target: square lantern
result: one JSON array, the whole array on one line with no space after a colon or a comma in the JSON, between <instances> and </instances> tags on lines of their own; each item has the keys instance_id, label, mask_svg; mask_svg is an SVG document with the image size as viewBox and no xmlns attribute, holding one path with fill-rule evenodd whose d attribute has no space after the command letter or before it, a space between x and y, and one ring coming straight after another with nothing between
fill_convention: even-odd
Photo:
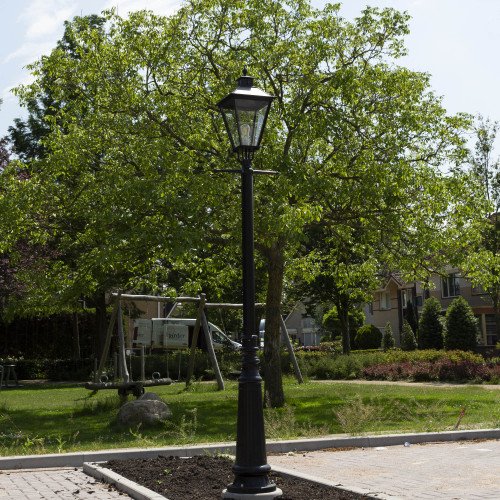
<instances>
[{"instance_id":1,"label":"square lantern","mask_svg":"<svg viewBox=\"0 0 500 500\"><path fill-rule=\"evenodd\" d=\"M259 89L253 86L253 77L246 75L246 70L245 68L243 76L238 79L238 87L232 92L221 100L218 104L219 109L223 117L224 121L230 140L234 152L253 152L259 148L265 126L270 108L271 103L274 97Z\"/></svg>"}]
</instances>

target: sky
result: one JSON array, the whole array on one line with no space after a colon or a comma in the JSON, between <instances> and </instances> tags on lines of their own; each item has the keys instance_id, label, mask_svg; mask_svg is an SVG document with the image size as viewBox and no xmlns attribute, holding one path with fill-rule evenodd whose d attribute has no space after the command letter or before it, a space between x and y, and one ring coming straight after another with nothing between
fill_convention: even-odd
<instances>
[{"instance_id":1,"label":"sky","mask_svg":"<svg viewBox=\"0 0 500 500\"><path fill-rule=\"evenodd\" d=\"M449 113L464 112L478 114L500 121L500 65L498 61L498 49L500 45L500 0L343 0L340 14L348 19L356 17L366 5L378 7L391 7L407 12L411 15L410 28L411 32L405 40L410 54L398 62L411 69L430 73L432 87L437 94L443 96L443 104ZM25 116L25 111L19 107L17 99L11 92L12 87L29 82L31 77L25 66L51 50L63 32L63 23L76 15L93 14L114 6L123 17L132 10L149 9L159 14L169 15L181 4L180 0L0 0L0 98L4 101L0 108L0 137L5 135L14 118ZM315 6L320 7L326 4L325 0L312 0Z\"/></svg>"}]
</instances>

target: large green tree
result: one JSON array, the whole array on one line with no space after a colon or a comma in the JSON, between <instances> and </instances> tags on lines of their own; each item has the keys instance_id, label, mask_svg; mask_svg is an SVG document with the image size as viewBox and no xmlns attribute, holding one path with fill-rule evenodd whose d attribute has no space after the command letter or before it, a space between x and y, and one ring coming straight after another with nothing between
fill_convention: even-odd
<instances>
[{"instance_id":1,"label":"large green tree","mask_svg":"<svg viewBox=\"0 0 500 500\"><path fill-rule=\"evenodd\" d=\"M254 167L279 171L281 176L256 180L256 246L258 263L266 268L266 338L264 356L266 402L275 407L284 403L279 354L280 308L288 268L299 268L308 231L314 224L328 229L329 238L349 244L355 234L364 234L366 262L370 263L373 251L387 266L396 265L416 275L430 254L437 255L447 238L451 243L468 228L464 221L473 207L462 200L467 198L466 175L445 176L438 166L461 161L463 116L449 117L429 87L429 76L397 65L395 61L405 53L403 38L408 32L408 16L395 10L366 8L352 23L340 17L338 4L315 9L305 0L276 1L192 0L169 19L140 11L123 20L112 11L102 13L107 22L98 29L90 26L74 31L74 55L60 47L31 67L36 81L17 92L25 104L49 93L61 105L45 120L50 130L43 142L44 158L30 165L31 177L22 189L35 216L28 224L26 215L17 218L16 234L30 234L33 239L51 243L65 255L72 251L73 258L57 260L33 282L32 296L56 304L80 294L116 286L146 286L168 282L174 272L191 277L188 287L235 273L233 264L239 239L239 179L228 176L222 180L211 175L213 169L235 165L215 103L230 90L245 64L259 80L257 84L276 96L260 153L255 156Z\"/></svg>"},{"instance_id":2,"label":"large green tree","mask_svg":"<svg viewBox=\"0 0 500 500\"><path fill-rule=\"evenodd\" d=\"M475 286L480 286L491 300L495 316L497 339L500 339L500 220L499 216L500 208L500 159L494 155L498 123L480 116L477 120L474 129L476 141L473 151L470 156L470 164L472 173L480 183L480 196L489 203L489 212L480 223L479 229L481 237L477 241L475 245L468 249L459 265L463 270L464 275L472 281Z\"/></svg>"}]
</instances>

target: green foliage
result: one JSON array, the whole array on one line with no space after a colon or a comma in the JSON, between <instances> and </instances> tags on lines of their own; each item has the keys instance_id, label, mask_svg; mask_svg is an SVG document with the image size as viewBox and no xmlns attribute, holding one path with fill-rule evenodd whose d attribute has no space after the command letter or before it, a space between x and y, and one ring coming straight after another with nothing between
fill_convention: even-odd
<instances>
[{"instance_id":1,"label":"green foliage","mask_svg":"<svg viewBox=\"0 0 500 500\"><path fill-rule=\"evenodd\" d=\"M361 349L375 349L381 347L382 339L382 332L375 326L370 324L366 324L359 328L356 334L355 339L355 344L356 348Z\"/></svg>"},{"instance_id":2,"label":"green foliage","mask_svg":"<svg viewBox=\"0 0 500 500\"><path fill-rule=\"evenodd\" d=\"M447 360L454 362L468 361L468 362L480 364L484 363L484 358L479 354L465 351L455 350L457 351L429 350L417 350L411 351L393 350L384 354L384 362L388 363L397 362L412 362L427 361L431 362L441 360Z\"/></svg>"},{"instance_id":3,"label":"green foliage","mask_svg":"<svg viewBox=\"0 0 500 500\"><path fill-rule=\"evenodd\" d=\"M42 123L49 129L42 142L43 154L31 164L10 164L0 182L0 252L11 251L20 240L56 250L55 254L20 269L17 279L29 285L21 296L11 298L8 305L20 314L52 311L75 304L79 297L101 294L113 288L157 291L163 284L192 293L209 288L233 301L239 278L240 210L237 175L216 183L209 173L237 161L228 156L228 143L214 103L230 91L244 64L251 63L250 72L260 78L258 85L276 96L260 153L255 157L254 168L274 169L284 175L261 177L255 190L257 266L261 270L258 293L267 296L269 336L277 345L282 287L295 272L305 281L336 282L339 311L346 312L363 291L380 262L417 274L416 263L464 240L471 218L481 216L466 175L445 176L438 166L459 163L465 154L462 134L470 121L464 115L447 116L439 97L431 90L427 73L412 71L397 64L406 51L403 38L409 33L409 15L390 9L365 8L352 22L340 17L337 3L315 10L307 0L248 0L195 0L167 18L142 11L123 19L113 11L103 12L103 18L77 18L66 26L67 40L30 67L35 81L16 90L23 104L40 103L49 95L56 104ZM268 355L266 380L281 385ZM19 182L19 168L30 174ZM345 350L349 349L346 325L344 329Z\"/></svg>"},{"instance_id":4,"label":"green foliage","mask_svg":"<svg viewBox=\"0 0 500 500\"><path fill-rule=\"evenodd\" d=\"M453 300L446 312L446 331L444 341L444 347L447 349L452 349L471 350L475 348L477 344L478 328L477 320L474 316L473 312L469 304L463 297L460 296Z\"/></svg>"},{"instance_id":5,"label":"green foliage","mask_svg":"<svg viewBox=\"0 0 500 500\"><path fill-rule=\"evenodd\" d=\"M434 297L429 297L424 303L419 321L418 338L419 349L443 349L443 325L441 319L441 303Z\"/></svg>"},{"instance_id":6,"label":"green foliage","mask_svg":"<svg viewBox=\"0 0 500 500\"><path fill-rule=\"evenodd\" d=\"M409 323L404 319L403 324L401 340L401 346L402 350L407 351L411 351L417 349L417 342L415 338L415 335Z\"/></svg>"},{"instance_id":7,"label":"green foliage","mask_svg":"<svg viewBox=\"0 0 500 500\"><path fill-rule=\"evenodd\" d=\"M342 326L341 321L339 318L337 306L333 306L322 316L322 327L329 335L331 339L341 338L342 334ZM365 318L363 311L358 307L354 307L349 310L348 316L349 318L349 325L352 338L354 338L354 332L356 332L358 328L362 326Z\"/></svg>"},{"instance_id":8,"label":"green foliage","mask_svg":"<svg viewBox=\"0 0 500 500\"><path fill-rule=\"evenodd\" d=\"M405 319L407 320L411 327L416 338L418 335L418 326L417 311L413 303L414 302L408 301L406 305L405 315Z\"/></svg>"},{"instance_id":9,"label":"green foliage","mask_svg":"<svg viewBox=\"0 0 500 500\"><path fill-rule=\"evenodd\" d=\"M384 351L388 351L387 350L395 347L395 340L393 335L392 326L390 322L387 322L384 329L382 340L382 347Z\"/></svg>"},{"instance_id":10,"label":"green foliage","mask_svg":"<svg viewBox=\"0 0 500 500\"><path fill-rule=\"evenodd\" d=\"M46 379L54 381L88 381L94 365L93 359L82 359L78 360L72 359L49 359L45 358L31 359L27 359L21 358L0 358L0 364L15 364L15 368L18 379L25 379L29 380L42 379Z\"/></svg>"},{"instance_id":11,"label":"green foliage","mask_svg":"<svg viewBox=\"0 0 500 500\"><path fill-rule=\"evenodd\" d=\"M474 151L470 153L469 161L472 175L477 181L479 185L479 191L478 196L489 203L488 214L478 225L479 238L476 244L468 247L467 252L463 252L461 262L457 263L474 286L480 286L491 300L496 318L496 334L500 339L500 220L499 216L500 208L500 158L495 154L494 149L499 124L488 119L478 116L474 129L476 141Z\"/></svg>"}]
</instances>

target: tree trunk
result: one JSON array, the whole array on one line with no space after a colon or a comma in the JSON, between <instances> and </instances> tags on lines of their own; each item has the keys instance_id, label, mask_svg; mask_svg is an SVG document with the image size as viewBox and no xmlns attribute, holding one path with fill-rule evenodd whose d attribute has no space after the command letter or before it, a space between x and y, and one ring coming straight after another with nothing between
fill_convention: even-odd
<instances>
[{"instance_id":1,"label":"tree trunk","mask_svg":"<svg viewBox=\"0 0 500 500\"><path fill-rule=\"evenodd\" d=\"M72 355L73 359L81 359L80 344L79 337L79 333L78 312L73 312L72 315Z\"/></svg>"},{"instance_id":2,"label":"tree trunk","mask_svg":"<svg viewBox=\"0 0 500 500\"><path fill-rule=\"evenodd\" d=\"M95 354L98 360L100 358L104 349L106 339L107 331L107 322L106 301L105 292L98 292L95 296L95 301L96 338L96 350Z\"/></svg>"},{"instance_id":3,"label":"tree trunk","mask_svg":"<svg viewBox=\"0 0 500 500\"><path fill-rule=\"evenodd\" d=\"M350 354L351 349L350 340L350 335L349 312L349 301L343 298L338 301L336 305L339 319L341 325L342 337L342 348L343 354Z\"/></svg>"},{"instance_id":4,"label":"tree trunk","mask_svg":"<svg viewBox=\"0 0 500 500\"><path fill-rule=\"evenodd\" d=\"M264 376L265 384L264 388L265 394L264 402L265 406L274 408L283 406L285 402L282 379L280 348L281 304L283 284L284 260L282 248L278 246L270 249L266 254L268 261L268 285L266 303L266 313L264 347Z\"/></svg>"}]
</instances>

